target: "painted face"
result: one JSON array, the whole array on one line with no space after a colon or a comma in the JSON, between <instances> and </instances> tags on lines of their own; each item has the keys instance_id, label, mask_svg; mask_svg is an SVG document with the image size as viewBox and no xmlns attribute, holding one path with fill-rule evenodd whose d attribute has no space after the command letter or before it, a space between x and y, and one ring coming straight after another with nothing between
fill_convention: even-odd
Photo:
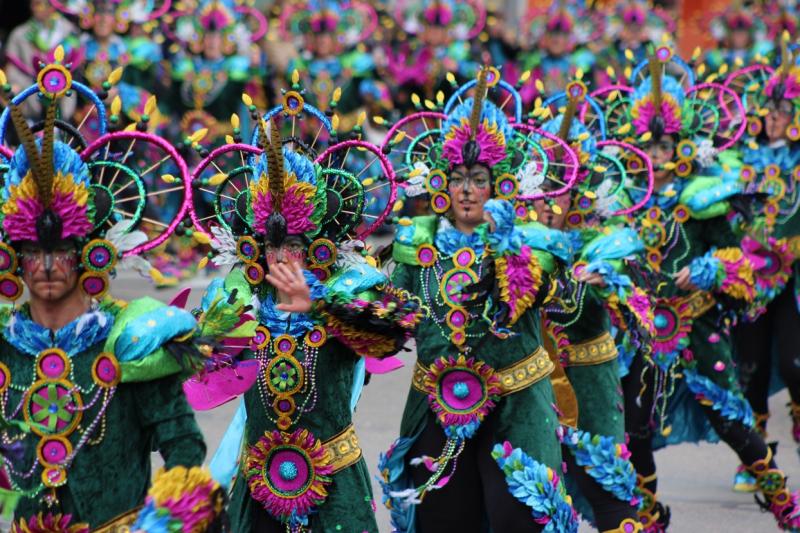
<instances>
[{"instance_id":1,"label":"painted face","mask_svg":"<svg viewBox=\"0 0 800 533\"><path fill-rule=\"evenodd\" d=\"M34 19L40 22L44 22L54 15L54 10L50 4L47 0L31 0L30 5L31 12Z\"/></svg>"},{"instance_id":2,"label":"painted face","mask_svg":"<svg viewBox=\"0 0 800 533\"><path fill-rule=\"evenodd\" d=\"M483 222L483 208L491 195L491 175L488 168L480 164L475 164L468 168L464 165L459 165L453 169L448 179L448 190L451 200L451 208L456 222L470 226L477 226Z\"/></svg>"},{"instance_id":3,"label":"painted face","mask_svg":"<svg viewBox=\"0 0 800 533\"><path fill-rule=\"evenodd\" d=\"M101 11L95 14L94 21L93 32L96 37L100 39L105 39L109 37L114 33L115 21L113 13L106 11Z\"/></svg>"},{"instance_id":4,"label":"painted face","mask_svg":"<svg viewBox=\"0 0 800 533\"><path fill-rule=\"evenodd\" d=\"M208 31L203 34L203 53L206 59L213 60L220 59L223 55L223 45L224 37L222 33L217 31Z\"/></svg>"},{"instance_id":5,"label":"painted face","mask_svg":"<svg viewBox=\"0 0 800 533\"><path fill-rule=\"evenodd\" d=\"M265 249L266 261L269 268L276 264L281 263L303 267L307 251L307 247L299 236L288 236L280 246L276 247L268 244Z\"/></svg>"},{"instance_id":6,"label":"painted face","mask_svg":"<svg viewBox=\"0 0 800 533\"><path fill-rule=\"evenodd\" d=\"M46 252L36 245L24 245L21 251L21 264L23 272L22 279L33 297L52 302L60 301L78 289L78 275L77 271L78 257L77 251L71 243L64 243L51 252Z\"/></svg>"},{"instance_id":7,"label":"painted face","mask_svg":"<svg viewBox=\"0 0 800 533\"><path fill-rule=\"evenodd\" d=\"M792 121L794 109L791 102L785 99L777 102L773 100L769 101L766 106L768 113L765 118L765 132L770 142L774 142L786 138L786 130Z\"/></svg>"},{"instance_id":8,"label":"painted face","mask_svg":"<svg viewBox=\"0 0 800 533\"><path fill-rule=\"evenodd\" d=\"M534 209L537 214L537 218L539 222L551 228L560 230L564 228L571 201L570 192L555 197L539 199L534 202Z\"/></svg>"},{"instance_id":9,"label":"painted face","mask_svg":"<svg viewBox=\"0 0 800 533\"><path fill-rule=\"evenodd\" d=\"M643 148L650 158L654 167L654 179L657 184L665 185L671 181L673 176L673 171L661 168L666 164L672 161L675 155L676 143L670 136L663 136L659 139L645 144Z\"/></svg>"},{"instance_id":10,"label":"painted face","mask_svg":"<svg viewBox=\"0 0 800 533\"><path fill-rule=\"evenodd\" d=\"M730 32L729 37L730 46L729 47L735 50L745 50L750 48L751 44L751 37L748 29L735 29Z\"/></svg>"},{"instance_id":11,"label":"painted face","mask_svg":"<svg viewBox=\"0 0 800 533\"><path fill-rule=\"evenodd\" d=\"M549 32L545 35L542 43L547 51L554 56L560 56L569 52L572 47L569 34L564 32L557 32Z\"/></svg>"}]
</instances>

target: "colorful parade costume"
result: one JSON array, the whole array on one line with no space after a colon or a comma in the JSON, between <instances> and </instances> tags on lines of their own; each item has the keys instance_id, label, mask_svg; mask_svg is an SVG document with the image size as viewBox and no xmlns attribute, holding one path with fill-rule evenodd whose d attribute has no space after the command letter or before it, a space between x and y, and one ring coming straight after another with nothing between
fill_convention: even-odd
<instances>
[{"instance_id":1,"label":"colorful parade costume","mask_svg":"<svg viewBox=\"0 0 800 533\"><path fill-rule=\"evenodd\" d=\"M86 86L72 80L71 72L62 64L63 50L55 50L56 62L45 66L38 74L38 84L9 99L0 120L0 170L3 176L3 195L0 292L11 301L21 297L20 264L33 260L57 260L68 248L77 254L78 288L92 301L87 311L55 332L33 320L28 305L4 307L0 313L2 364L0 370L3 413L7 420L24 422L29 433L6 428L3 441L23 444L21 456L3 458L13 487L24 495L16 511L18 532L58 526L70 531L102 531L102 524L141 505L149 484L151 451L158 450L168 466L200 464L206 452L203 439L181 390L181 379L202 362L218 332L206 319L197 319L190 313L146 297L126 302L106 296L112 274L128 267L147 275L150 265L139 255L165 241L181 220L191 199L186 165L167 140L139 131L106 131L107 123L118 124L118 103L112 103L110 116L103 101ZM80 97L91 101L99 118L100 137L88 144L79 127L55 119L59 98ZM140 232L148 201L163 194L180 194L184 208L171 220L152 220L150 234ZM46 115L36 134L27 125L18 107L29 97L40 94ZM170 181L168 188L146 191L141 184L149 173L159 171L168 159L180 171L177 176L165 175L159 181ZM13 151L3 145L12 123L23 144Z\"/></svg>"},{"instance_id":2,"label":"colorful parade costume","mask_svg":"<svg viewBox=\"0 0 800 533\"><path fill-rule=\"evenodd\" d=\"M92 89L99 91L103 83L116 67L126 67L126 82L139 86L146 87L152 84L157 78L151 70L162 60L161 48L152 37L147 35L131 36L129 32L134 25L140 28L153 28L155 24L170 8L171 0L157 0L146 7L133 0L50 0L51 4L66 17L76 21L84 32L80 38L81 74ZM73 60L76 67L79 63Z\"/></svg>"},{"instance_id":3,"label":"colorful parade costume","mask_svg":"<svg viewBox=\"0 0 800 533\"><path fill-rule=\"evenodd\" d=\"M337 136L332 123L317 109L297 99L299 94L287 92L285 105L274 108L261 118L253 107L253 120L260 123L251 144L235 143L214 150L198 167L193 178L199 190L216 195L216 215L205 219L193 213L197 229L212 235L218 265L243 265L211 289L228 294L232 286L251 285L259 324L251 349L244 352L245 361L255 361L260 367L256 384L245 394L240 410L213 463L215 474L224 485L233 482L230 509L232 531L318 531L377 532L369 476L352 422L352 412L363 384L365 359L392 355L406 342L422 314L418 304L388 284L388 279L362 256L363 239L383 223L396 195L393 169L377 146L357 140L334 143L314 158L316 142L305 143L297 138L282 141L277 120L282 114L286 123L301 118L319 123L330 139ZM307 267L305 277L315 306L307 313L287 313L277 309L277 294L264 279L265 271L285 239L293 245ZM381 170L371 176L375 187L388 187L390 194L377 218L365 213L365 206L375 195L348 169L349 154L363 150L368 152ZM271 121L267 137L265 121Z\"/></svg>"},{"instance_id":4,"label":"colorful parade costume","mask_svg":"<svg viewBox=\"0 0 800 533\"><path fill-rule=\"evenodd\" d=\"M521 97L494 69L482 69L478 79L461 86L440 111L422 112L401 119L389 132L384 150L405 152L410 173L406 194L429 192L434 215L400 220L393 245L394 283L421 297L430 314L417 331L417 362L400 430L400 437L380 459L385 501L397 531L481 531L483 526L498 531L575 531L577 522L559 477L560 451L556 435L558 424L549 376L554 367L541 343L538 307L547 296L556 260L545 239L514 226L515 212L511 201L519 191L559 176L557 190L532 197L564 193L577 176L577 158L565 142L521 122ZM483 206L497 224L494 232L484 225L471 234L461 233L446 216L452 202L447 185L454 167L463 163L469 168L477 162L492 171L490 186L496 197ZM484 97L488 87L496 99L510 104L508 111ZM398 131L411 132L399 143ZM474 88L475 99L464 96ZM432 129L416 127L426 121ZM538 144L533 135L542 135Z\"/></svg>"},{"instance_id":5,"label":"colorful parade costume","mask_svg":"<svg viewBox=\"0 0 800 533\"><path fill-rule=\"evenodd\" d=\"M758 58L765 58L773 51L773 43L767 39L767 27L761 17L760 10L746 9L737 2L711 17L709 22L703 21L708 25L701 30L710 32L719 46L709 50L704 58L711 72L718 71L722 65L735 66L746 66L751 64Z\"/></svg>"},{"instance_id":6,"label":"colorful parade costume","mask_svg":"<svg viewBox=\"0 0 800 533\"><path fill-rule=\"evenodd\" d=\"M794 333L800 324L796 258L798 251L800 193L795 176L800 176L800 149L797 144L800 134L797 114L800 103L800 67L794 66L791 52L783 48L784 63L777 69L759 64L750 65L732 73L726 81L727 85L741 92L748 112L747 134L741 148L743 164L739 172L740 183L747 193L768 195L753 220L738 219L735 225L744 235L743 245L755 267L756 298L750 313L736 329L736 349L745 396L753 409L759 431L765 435L768 417L768 395L782 387L772 378L776 367L781 381L788 387L792 403L793 435L795 441L800 441L800 377L793 362L796 352ZM785 115L789 121L785 131L778 131L778 139L772 139L776 132L767 133L766 120L776 121L775 115ZM735 490L754 490L754 482L739 473L735 482Z\"/></svg>"},{"instance_id":7,"label":"colorful parade costume","mask_svg":"<svg viewBox=\"0 0 800 533\"><path fill-rule=\"evenodd\" d=\"M340 117L342 131L350 131L355 123L361 100L361 84L375 78L375 65L371 54L363 43L377 30L378 17L373 6L366 2L325 0L321 1L291 1L282 11L280 19L280 36L288 42L295 42L302 51L299 57L289 62L288 72L299 71L304 78L303 83L321 111L337 111ZM329 109L327 98L336 88L340 89L341 95L333 109Z\"/></svg>"},{"instance_id":8,"label":"colorful parade costume","mask_svg":"<svg viewBox=\"0 0 800 533\"><path fill-rule=\"evenodd\" d=\"M537 116L550 107L564 109L563 113L543 124L543 129L568 141L581 159L580 183L571 192L568 210L564 212L564 228L544 228L525 210L521 210L528 228L546 231L550 240L562 242L560 258L566 265L564 285L559 297L545 307L546 344L560 368L552 375L563 426L562 444L567 465L568 489L573 496L582 493L575 506L586 517L593 516L599 531L637 531L641 528L637 516L636 474L625 445L625 424L622 392L617 361L618 353L611 330L652 329L652 317L648 299L625 273L627 263L641 258L644 247L638 235L631 230L617 225L624 215L634 212L646 202L652 187L652 167L645 153L625 143L606 140L602 114L593 116L593 135L577 116L584 105L599 105L586 95L586 86L580 82L571 82L565 91L547 99L533 113ZM624 189L643 182L649 185L638 205L631 202ZM603 277L603 288L578 281L583 273L595 273ZM562 207L553 205L560 215ZM549 219L538 221L550 225Z\"/></svg>"},{"instance_id":9,"label":"colorful parade costume","mask_svg":"<svg viewBox=\"0 0 800 533\"><path fill-rule=\"evenodd\" d=\"M655 275L648 289L655 297L651 364L637 357L626 382L626 412L632 457L642 481L640 489L645 500L642 516L646 530L659 531L665 529L669 513L655 499L655 467L651 449L666 444L710 438L708 423L719 437L731 446L750 471L758 478L759 487L782 529L795 529L798 513L796 498L785 487L785 475L776 467L768 447L753 428L753 413L740 391L732 355L730 336L724 321L728 309L744 306L754 298L752 264L745 255L725 216L734 211L745 211L740 190L727 163L713 176L715 160L741 137L746 126L744 106L734 91L716 82L696 83L693 66L674 56L667 46L657 48L649 59L633 68L634 87L625 89L616 101L617 117L609 121L609 132L644 136L644 142L674 142L675 160L662 166L677 176L657 190L641 214L629 217L629 224L638 232L646 248L646 258ZM679 289L674 278L688 272L691 290ZM709 104L719 111L713 115L700 111ZM680 79L666 73L668 67L682 74Z\"/></svg>"},{"instance_id":10,"label":"colorful parade costume","mask_svg":"<svg viewBox=\"0 0 800 533\"><path fill-rule=\"evenodd\" d=\"M74 35L75 29L67 20L57 14L53 15L43 22L33 18L14 29L9 36L4 51L6 63L5 70L9 82L16 91L34 83L39 67L39 62L47 62L52 61L52 53L58 45L62 45L69 52L77 53L78 41ZM41 112L38 102L30 101L23 110L27 116L40 116ZM62 109L63 114L69 116L73 110L67 109Z\"/></svg>"}]
</instances>

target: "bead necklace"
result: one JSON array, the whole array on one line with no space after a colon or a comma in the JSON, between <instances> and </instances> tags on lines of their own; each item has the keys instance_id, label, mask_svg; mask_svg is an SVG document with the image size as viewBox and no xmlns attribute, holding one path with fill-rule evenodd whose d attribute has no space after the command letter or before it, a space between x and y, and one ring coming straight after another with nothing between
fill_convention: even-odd
<instances>
[{"instance_id":1,"label":"bead necklace","mask_svg":"<svg viewBox=\"0 0 800 533\"><path fill-rule=\"evenodd\" d=\"M263 369L257 380L259 395L266 417L281 430L285 430L297 423L304 414L312 411L316 406L318 395L316 380L319 348L327 342L327 332L318 324L307 331L303 339L303 346L299 351L294 337L284 333L272 339L270 333L256 355ZM299 394L304 396L299 408L295 399ZM304 361L298 361L297 353L301 353ZM275 413L274 418L269 412Z\"/></svg>"},{"instance_id":2,"label":"bead necklace","mask_svg":"<svg viewBox=\"0 0 800 533\"><path fill-rule=\"evenodd\" d=\"M471 349L467 344L468 338L481 338L484 333L466 333L470 323L478 317L463 305L476 299L476 295L465 295L461 293L464 288L479 281L482 274L482 265L479 263L477 274L472 267L476 260L475 252L470 248L464 247L449 256L440 256L437 252L432 264L422 265L419 274L425 304L430 308L430 315L442 336L461 351L466 353ZM430 295L431 273L434 277L439 290L436 295ZM436 306L450 308L444 317L437 316L435 310ZM452 261L452 268L445 268L443 261Z\"/></svg>"}]
</instances>

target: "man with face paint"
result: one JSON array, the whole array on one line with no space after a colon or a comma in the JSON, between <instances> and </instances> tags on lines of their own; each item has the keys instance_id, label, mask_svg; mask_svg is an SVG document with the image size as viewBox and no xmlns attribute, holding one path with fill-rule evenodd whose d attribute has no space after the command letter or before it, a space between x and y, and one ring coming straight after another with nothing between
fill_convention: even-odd
<instances>
[{"instance_id":1,"label":"man with face paint","mask_svg":"<svg viewBox=\"0 0 800 533\"><path fill-rule=\"evenodd\" d=\"M81 153L55 137L69 131L79 146L88 146L78 129L65 130L55 118L59 100L78 93L106 112L102 101L84 86L72 85L70 72L59 61L44 66L39 77L53 83L35 85L25 93L40 96L46 111L39 135L28 127L19 107L25 100L2 96L21 145L14 151L3 151L0 262L0 294L15 302L27 287L28 301L21 305L4 305L0 311L0 384L2 417L14 424L2 428L3 443L18 443L22 452L5 456L4 466L13 488L23 494L15 511L14 531L109 531L112 526L130 524L144 500L150 482L151 452L158 451L167 467L199 465L206 453L203 438L181 389L181 380L202 365L213 343L207 318L197 319L187 311L145 297L127 302L106 296L113 273L129 266L147 272L150 264L138 255L158 245L158 241L135 229L135 220L113 218L112 188L100 186L102 178L90 165L119 167L118 187L130 187L149 163L137 156L112 150L109 142L129 134L103 134L96 149ZM182 169L181 180L189 181L184 162L164 139L141 133L136 140L144 152L167 147L165 160ZM151 195L143 193L135 198L145 207ZM63 58L63 50L58 49L55 58Z\"/></svg>"},{"instance_id":2,"label":"man with face paint","mask_svg":"<svg viewBox=\"0 0 800 533\"><path fill-rule=\"evenodd\" d=\"M763 436L767 436L768 397L777 387L770 381L776 359L780 377L791 395L790 413L793 421L792 436L796 442L800 442L800 369L796 363L800 318L797 280L800 225L798 214L800 194L791 177L800 172L800 68L795 63L795 56L784 46L782 64L771 76L766 69L755 71L760 74L757 92L753 92L747 101L750 105L748 134L741 147L744 166L740 173L740 181L747 192L760 192L768 194L755 220L738 219L736 225L745 235L744 245L755 265L756 299L751 312L735 331L736 351L744 393L754 412L757 428ZM755 479L740 466L733 487L739 491L755 491Z\"/></svg>"},{"instance_id":3,"label":"man with face paint","mask_svg":"<svg viewBox=\"0 0 800 533\"><path fill-rule=\"evenodd\" d=\"M425 533L441 531L481 532L488 528L509 533L543 531L576 531L577 521L557 471L561 458L552 385L547 377L554 367L541 343L538 308L550 290L549 275L554 264L553 255L530 244L516 225L513 204L496 196L512 197L518 186L514 173L525 162L520 153L538 153L525 136L517 136L502 110L487 98L487 87L498 84L499 72L485 67L475 81L461 88L444 107L449 110L431 152L437 154L433 170L419 165L412 178L413 188L423 179L436 215L400 220L392 248L394 283L420 297L431 313L416 332L417 361L400 429L400 437L380 459L384 499L397 531ZM461 97L472 86L475 97ZM511 88L509 98L519 101L519 95Z\"/></svg>"},{"instance_id":4,"label":"man with face paint","mask_svg":"<svg viewBox=\"0 0 800 533\"><path fill-rule=\"evenodd\" d=\"M244 394L240 409L211 465L217 479L226 486L234 479L230 499L231 531L238 533L261 532L265 533L335 531L378 532L368 472L352 422L352 413L364 382L365 358L380 358L394 354L409 338L422 314L419 305L397 289L362 255L363 243L343 236L343 230L358 228L365 220L341 204L355 175L335 167L329 169L283 144L275 122L268 128L256 111L252 118L259 123L257 153L242 154L254 177L236 205L236 218L229 224L227 218L217 217L213 243L219 264L242 264L223 279L214 281L210 290L224 296L235 287L252 294L259 324L251 349L245 350L243 358L261 365L254 385ZM342 168L349 168L350 143L331 146L332 161L342 156ZM377 147L363 142L357 146L389 165ZM338 180L328 180L330 169L340 173ZM215 160L213 151L199 168ZM215 165L226 170L226 160L221 159Z\"/></svg>"},{"instance_id":5,"label":"man with face paint","mask_svg":"<svg viewBox=\"0 0 800 533\"><path fill-rule=\"evenodd\" d=\"M786 486L786 476L778 469L771 450L753 426L753 412L740 391L726 319L732 309L745 307L754 297L753 264L743 252L740 239L733 232L726 217L741 205L739 186L723 171L722 177L692 175L694 164L712 170L718 151L734 144L743 131L743 115L730 123L697 129L698 122L710 120L696 106L713 105L725 95L742 114L735 92L715 83L700 98L690 85L695 76L691 68L674 60L670 48L660 46L638 70L649 73L627 96L625 117L655 166L655 192L640 213L629 215L627 223L638 233L645 246L646 261L653 273L648 290L654 299L654 328L651 362L637 356L624 383L626 417L633 462L639 475L640 489L646 504L640 511L646 531L663 531L669 523L669 510L656 500L656 473L653 449L670 444L711 439L710 428L736 453L747 470L755 477L757 486L764 499L758 503L771 511L781 529L795 530L800 520L797 498ZM686 74L682 83L666 73L667 67L682 68ZM640 194L633 188L634 200Z\"/></svg>"}]
</instances>

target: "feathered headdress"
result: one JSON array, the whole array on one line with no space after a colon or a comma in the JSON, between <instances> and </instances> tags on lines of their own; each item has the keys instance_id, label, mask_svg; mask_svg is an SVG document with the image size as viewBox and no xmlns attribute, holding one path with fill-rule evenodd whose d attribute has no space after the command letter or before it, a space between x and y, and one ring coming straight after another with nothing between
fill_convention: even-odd
<instances>
[{"instance_id":1,"label":"feathered headdress","mask_svg":"<svg viewBox=\"0 0 800 533\"><path fill-rule=\"evenodd\" d=\"M77 17L82 28L87 29L91 28L95 22L95 15L99 13L113 13L115 24L114 30L120 34L125 33L129 30L131 24L138 25L144 25L149 22L157 20L164 16L170 8L173 0L50 0L51 4L59 11L69 17Z\"/></svg>"},{"instance_id":2,"label":"feathered headdress","mask_svg":"<svg viewBox=\"0 0 800 533\"><path fill-rule=\"evenodd\" d=\"M455 39L468 39L476 37L485 27L487 14L486 13L485 2L474 0L408 0L397 2L395 12L395 18L404 31L410 34L417 34L427 26L434 26L447 28Z\"/></svg>"},{"instance_id":3,"label":"feathered headdress","mask_svg":"<svg viewBox=\"0 0 800 533\"><path fill-rule=\"evenodd\" d=\"M155 98L146 104L142 125L133 124L127 131L107 132L107 121L118 123L122 100L116 97L110 107L111 117L100 97L85 85L73 81L68 65L64 64L64 51L59 47L54 54L56 62L41 67L35 84L15 97L8 91L4 98L7 107L0 117L0 146L5 144L9 126L13 125L21 145L0 159L0 175L2 179L0 221L3 241L0 245L0 295L13 299L21 294L16 247L22 243L33 243L48 251L67 240L82 250L80 268L84 271L80 283L90 296L99 296L108 288L108 276L114 269L129 266L147 274L150 266L137 255L156 246L169 237L181 220L191 194L184 186L188 173L185 163L168 141L142 131L155 103ZM98 131L91 143L80 133L87 120L76 127L55 117L62 98L72 97L76 94L90 101ZM39 128L30 129L19 107L32 95L41 95L45 116ZM173 217L145 216L147 203L168 200L181 206ZM161 169L163 164L173 164L181 176L153 174ZM109 88L118 81L122 71L114 71L106 84ZM149 235L137 230L142 223L152 226ZM0 85L6 84L5 76L0 70Z\"/></svg>"},{"instance_id":4,"label":"feathered headdress","mask_svg":"<svg viewBox=\"0 0 800 533\"><path fill-rule=\"evenodd\" d=\"M676 79L664 73L664 65L669 58L658 54L663 48L651 56L648 63L650 75L639 84L634 91L631 115L636 133L641 134L649 131L656 139L667 133L667 135L680 132L682 125L683 104L685 99L684 89Z\"/></svg>"},{"instance_id":5,"label":"feathered headdress","mask_svg":"<svg viewBox=\"0 0 800 533\"><path fill-rule=\"evenodd\" d=\"M285 39L291 39L314 34L326 33L335 35L340 42L347 46L352 46L371 36L378 27L378 16L374 8L367 2L358 1L326 0L295 0L284 5L280 17L280 27L281 36Z\"/></svg>"},{"instance_id":6,"label":"feathered headdress","mask_svg":"<svg viewBox=\"0 0 800 533\"><path fill-rule=\"evenodd\" d=\"M175 5L171 13L165 19L164 29L170 37L188 47L196 54L201 54L203 47L203 36L209 32L218 32L224 35L224 52L229 55L234 54L248 55L248 45L262 39L267 32L268 24L266 17L247 0L185 0Z\"/></svg>"},{"instance_id":7,"label":"feathered headdress","mask_svg":"<svg viewBox=\"0 0 800 533\"><path fill-rule=\"evenodd\" d=\"M800 107L800 65L797 64L800 57L799 53L791 51L785 41L782 48L781 64L774 72L767 82L764 90L768 98L775 100L779 100L783 99L792 101L796 107Z\"/></svg>"}]
</instances>

